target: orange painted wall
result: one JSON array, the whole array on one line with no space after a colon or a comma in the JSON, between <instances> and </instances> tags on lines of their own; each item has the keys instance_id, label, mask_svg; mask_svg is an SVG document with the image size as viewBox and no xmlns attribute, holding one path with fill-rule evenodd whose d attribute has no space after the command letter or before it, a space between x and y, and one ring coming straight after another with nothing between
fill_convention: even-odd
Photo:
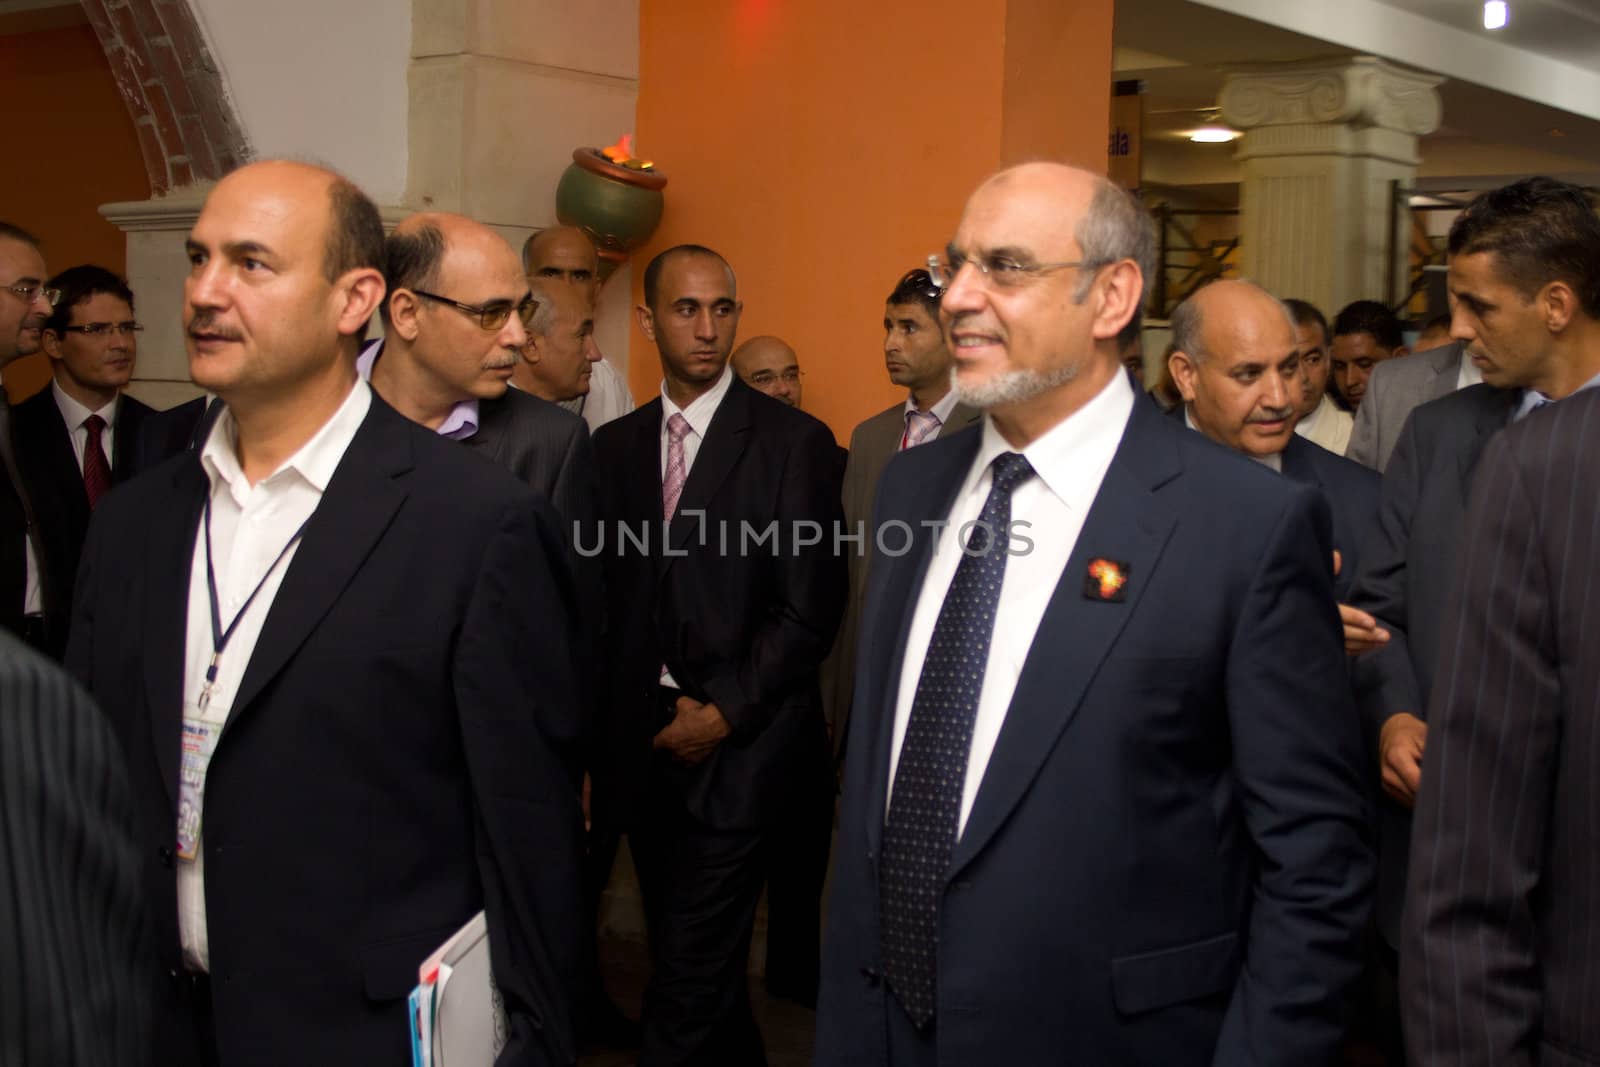
<instances>
[{"instance_id":1,"label":"orange painted wall","mask_svg":"<svg viewBox=\"0 0 1600 1067\"><path fill-rule=\"evenodd\" d=\"M51 272L91 261L121 272L125 269L125 236L96 212L101 203L148 198L150 189L132 121L122 101L96 37L87 24L70 27L0 35L0 96L12 110L6 162L0 168L0 216L37 234ZM4 370L6 392L14 399L29 395L48 382L47 358L40 354L17 361Z\"/></svg>"},{"instance_id":2,"label":"orange painted wall","mask_svg":"<svg viewBox=\"0 0 1600 1067\"><path fill-rule=\"evenodd\" d=\"M882 363L882 302L900 276L946 243L974 186L1002 163L1019 158L1064 158L1104 169L1108 117L1112 0L884 1L846 0L641 0L637 154L654 159L669 178L662 228L634 258L635 302L642 300L642 268L656 251L689 240L718 249L734 266L745 306L739 335L777 334L795 345L805 372L804 407L828 423L843 442L856 423L904 397L887 379ZM652 396L661 376L655 349L635 327L630 353L630 383L639 398Z\"/></svg>"}]
</instances>

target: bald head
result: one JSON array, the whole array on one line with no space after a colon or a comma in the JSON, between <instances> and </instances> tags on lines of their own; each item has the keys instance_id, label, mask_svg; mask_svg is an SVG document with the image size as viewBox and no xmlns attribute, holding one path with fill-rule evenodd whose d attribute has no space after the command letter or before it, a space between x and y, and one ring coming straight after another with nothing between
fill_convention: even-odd
<instances>
[{"instance_id":1,"label":"bald head","mask_svg":"<svg viewBox=\"0 0 1600 1067\"><path fill-rule=\"evenodd\" d=\"M503 237L488 227L464 215L441 212L416 213L401 221L386 243L385 274L391 299L383 306L386 328L392 324L390 305L398 290L427 291L470 302L455 295L457 277L475 279L491 275L504 279L521 271L515 253Z\"/></svg>"},{"instance_id":2,"label":"bald head","mask_svg":"<svg viewBox=\"0 0 1600 1067\"><path fill-rule=\"evenodd\" d=\"M598 255L594 245L581 229L571 226L555 226L538 231L529 237L524 244L522 254L523 267L529 278L549 278L582 285L594 285L598 279Z\"/></svg>"},{"instance_id":3,"label":"bald head","mask_svg":"<svg viewBox=\"0 0 1600 1067\"><path fill-rule=\"evenodd\" d=\"M735 373L748 385L793 407L801 407L802 389L797 354L791 346L776 336L763 335L746 340L734 350L730 361Z\"/></svg>"},{"instance_id":4,"label":"bald head","mask_svg":"<svg viewBox=\"0 0 1600 1067\"><path fill-rule=\"evenodd\" d=\"M1303 395L1296 327L1290 311L1280 301L1253 283L1226 279L1204 287L1175 309L1172 318L1174 349L1168 365L1197 428L1218 442L1251 455L1264 456L1282 452L1292 433Z\"/></svg>"}]
</instances>

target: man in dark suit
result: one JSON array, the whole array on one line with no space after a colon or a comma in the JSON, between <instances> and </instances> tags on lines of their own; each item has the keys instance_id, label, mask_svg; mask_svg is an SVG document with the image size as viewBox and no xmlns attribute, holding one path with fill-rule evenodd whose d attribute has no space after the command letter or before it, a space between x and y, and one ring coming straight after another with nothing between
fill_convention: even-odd
<instances>
[{"instance_id":1,"label":"man in dark suit","mask_svg":"<svg viewBox=\"0 0 1600 1067\"><path fill-rule=\"evenodd\" d=\"M139 888L141 859L136 848L124 755L100 711L61 669L7 634L0 633L0 871L0 960L8 977L0 986L0 1062L12 1067L118 1067L148 1063L150 997L147 913Z\"/></svg>"},{"instance_id":2,"label":"man in dark suit","mask_svg":"<svg viewBox=\"0 0 1600 1067\"><path fill-rule=\"evenodd\" d=\"M593 516L593 465L587 430L582 419L510 386L538 301L532 296L515 251L494 230L461 215L426 212L403 220L386 242L387 295L382 310L386 337L366 347L358 365L378 394L409 418L501 465L547 496L563 520L563 533L570 538L574 522L588 522ZM487 326L486 312L495 315L493 328Z\"/></svg>"},{"instance_id":3,"label":"man in dark suit","mask_svg":"<svg viewBox=\"0 0 1600 1067\"><path fill-rule=\"evenodd\" d=\"M962 399L989 412L982 426L896 456L880 483L875 523L907 550L880 554L869 577L818 1020L819 1064L1048 1063L1123 1064L1330 1063L1340 1043L1342 993L1353 975L1370 878L1357 734L1332 600L1330 519L1321 494L1210 444L1139 399L1116 353L1154 258L1150 222L1129 195L1099 176L1054 164L1028 164L994 176L972 196L936 277L946 283L940 309Z\"/></svg>"},{"instance_id":4,"label":"man in dark suit","mask_svg":"<svg viewBox=\"0 0 1600 1067\"><path fill-rule=\"evenodd\" d=\"M1356 658L1353 674L1368 741L1382 778L1377 924L1388 947L1388 969L1394 974L1405 896L1412 809L1422 774L1435 669L1444 640L1455 624L1446 607L1459 556L1467 495L1480 456L1489 440L1521 413L1594 384L1600 369L1600 335L1595 326L1600 303L1585 302L1600 277L1600 225L1581 188L1538 177L1483 194L1458 218L1449 235L1449 284L1454 306L1453 335L1481 370L1485 382L1422 405L1411 414L1384 474L1377 527L1365 550L1351 601L1388 633L1387 643Z\"/></svg>"},{"instance_id":5,"label":"man in dark suit","mask_svg":"<svg viewBox=\"0 0 1600 1067\"><path fill-rule=\"evenodd\" d=\"M192 379L227 403L201 448L105 499L89 530L67 663L101 703L129 756L145 895L157 926L156 1061L163 1064L394 1063L408 1056L406 999L423 958L480 910L487 911L494 974L509 1019L503 1064L571 1063L574 1055L567 999L576 961L578 798L571 758L580 727L569 656L571 600L547 503L514 479L397 414L355 374L357 336L383 298L381 222L374 204L343 178L304 164L265 162L239 169L212 189L189 238L184 318Z\"/></svg>"},{"instance_id":6,"label":"man in dark suit","mask_svg":"<svg viewBox=\"0 0 1600 1067\"><path fill-rule=\"evenodd\" d=\"M12 413L4 388L0 385L0 627L18 634L37 647L45 646L44 606L49 593L42 541L13 440ZM47 271L35 237L15 225L0 221L0 371L18 358L36 353L41 345L42 330L56 295L46 284Z\"/></svg>"},{"instance_id":7,"label":"man in dark suit","mask_svg":"<svg viewBox=\"0 0 1600 1067\"><path fill-rule=\"evenodd\" d=\"M42 333L42 346L51 363L53 383L12 409L13 436L46 550L50 595L44 604L45 650L58 658L66 646L76 571L92 509L112 486L125 481L140 469L136 442L152 409L121 392L134 373L138 330L132 293L121 278L105 268L84 264L59 273L47 283L60 294Z\"/></svg>"},{"instance_id":8,"label":"man in dark suit","mask_svg":"<svg viewBox=\"0 0 1600 1067\"><path fill-rule=\"evenodd\" d=\"M737 380L727 365L740 313L732 270L718 254L701 246L677 246L658 255L646 269L638 323L660 352L664 375L661 397L596 431L610 652L611 767L596 779L594 803L622 811L644 896L654 966L645 999L643 1065L765 1062L749 1000L745 974L769 829L810 769L805 757L823 738L817 670L833 639L845 595L844 567L831 542L839 516L833 435L810 415L759 394Z\"/></svg>"},{"instance_id":9,"label":"man in dark suit","mask_svg":"<svg viewBox=\"0 0 1600 1067\"><path fill-rule=\"evenodd\" d=\"M1600 393L1591 390L1513 425L1487 446L1473 487L1438 676L1429 704L1429 766L1418 797L1401 973L1409 1062L1419 1067L1523 1064L1572 1065L1600 1063L1600 1016L1596 1012L1596 969L1600 967L1600 853L1595 847L1595 810L1600 801L1600 655L1595 654L1590 608L1600 597L1600 536L1593 514L1600 491ZM1576 297L1600 320L1600 285Z\"/></svg>"},{"instance_id":10,"label":"man in dark suit","mask_svg":"<svg viewBox=\"0 0 1600 1067\"><path fill-rule=\"evenodd\" d=\"M1376 518L1379 479L1377 475L1293 432L1304 408L1300 342L1290 310L1262 288L1245 281L1222 280L1203 287L1177 307L1171 316L1174 350L1169 359L1170 370L1184 400L1185 421L1208 437L1323 493L1331 509L1337 562L1336 593L1343 601L1359 563L1359 547Z\"/></svg>"}]
</instances>

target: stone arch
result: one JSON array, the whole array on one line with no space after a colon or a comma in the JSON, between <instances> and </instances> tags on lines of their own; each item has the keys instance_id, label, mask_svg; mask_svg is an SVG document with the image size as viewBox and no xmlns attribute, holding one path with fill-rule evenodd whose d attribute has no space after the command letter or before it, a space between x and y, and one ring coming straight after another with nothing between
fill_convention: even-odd
<instances>
[{"instance_id":1,"label":"stone arch","mask_svg":"<svg viewBox=\"0 0 1600 1067\"><path fill-rule=\"evenodd\" d=\"M250 157L250 146L189 0L82 0L84 9L102 47L135 126L154 197L194 183L218 178Z\"/></svg>"}]
</instances>

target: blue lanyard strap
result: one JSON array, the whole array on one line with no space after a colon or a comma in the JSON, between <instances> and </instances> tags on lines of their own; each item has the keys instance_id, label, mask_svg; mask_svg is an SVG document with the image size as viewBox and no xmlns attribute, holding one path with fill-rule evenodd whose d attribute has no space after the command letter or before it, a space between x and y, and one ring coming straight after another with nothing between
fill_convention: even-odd
<instances>
[{"instance_id":1,"label":"blue lanyard strap","mask_svg":"<svg viewBox=\"0 0 1600 1067\"><path fill-rule=\"evenodd\" d=\"M210 620L213 642L213 654L207 667L205 683L198 702L203 711L208 704L212 687L217 677L219 660L245 614L270 577L301 538L312 517L308 516L283 547L243 603L233 619L225 629L221 627L221 614L213 558L211 530L211 497L208 493L204 505L204 528L206 559L206 574L209 598Z\"/></svg>"}]
</instances>

